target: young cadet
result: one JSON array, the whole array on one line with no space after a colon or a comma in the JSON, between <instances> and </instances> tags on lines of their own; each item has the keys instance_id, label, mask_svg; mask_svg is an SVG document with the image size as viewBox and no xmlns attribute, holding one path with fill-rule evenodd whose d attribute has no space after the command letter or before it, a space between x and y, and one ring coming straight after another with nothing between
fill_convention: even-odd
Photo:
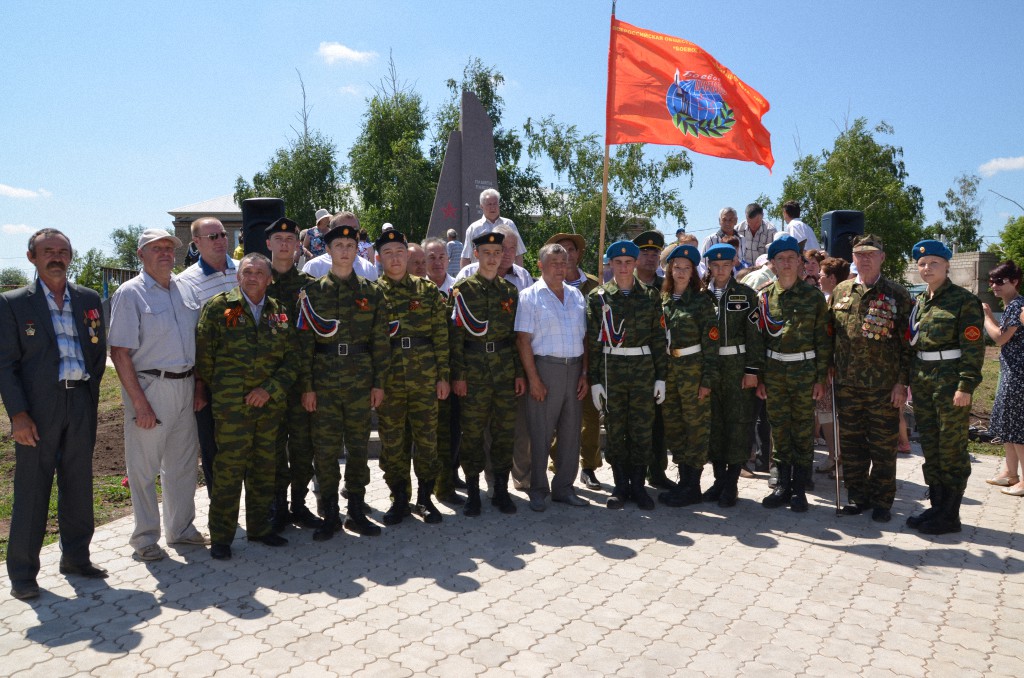
<instances>
[{"instance_id":1,"label":"young cadet","mask_svg":"<svg viewBox=\"0 0 1024 678\"><path fill-rule=\"evenodd\" d=\"M371 408L379 407L385 398L383 387L390 367L386 312L381 288L354 273L353 263L358 255L358 222L349 213L342 213L331 219L331 228L323 237L331 257L331 268L329 272L304 288L300 295L298 325L303 346L303 407L313 414L313 439L316 474L320 485L320 503L324 516L324 524L314 532L313 539L319 541L330 539L341 524L339 514L339 453L343 445L346 450L345 483L348 499L348 510L344 527L362 535L375 536L380 534L380 527L370 522L365 515L365 490L370 478L367 456L367 448L371 427Z\"/></svg>"},{"instance_id":2,"label":"young cadet","mask_svg":"<svg viewBox=\"0 0 1024 678\"><path fill-rule=\"evenodd\" d=\"M472 240L479 267L474 274L457 282L452 289L455 327L452 333L451 355L453 392L460 398L462 437L460 456L467 486L467 500L462 513L467 516L479 516L481 509L479 477L484 468L484 431L489 429L491 436L491 459L495 480L492 504L503 513L513 513L517 510L508 493L508 482L511 470L516 411L514 396L522 396L526 390L525 377L515 345L514 321L518 302L516 286L497 275L503 252L504 234L490 231Z\"/></svg>"},{"instance_id":3,"label":"young cadet","mask_svg":"<svg viewBox=\"0 0 1024 678\"><path fill-rule=\"evenodd\" d=\"M705 293L716 307L719 327L719 367L716 380L711 387L711 417L709 455L715 478L714 484L702 495L704 501L717 502L720 507L735 506L738 496L738 477L749 455L751 434L757 405L755 391L765 359L762 336L759 326L758 298L756 292L733 277L736 249L730 245L720 243L709 247L705 255L710 277Z\"/></svg>"},{"instance_id":4,"label":"young cadet","mask_svg":"<svg viewBox=\"0 0 1024 678\"><path fill-rule=\"evenodd\" d=\"M445 298L430 280L411 275L407 270L410 252L405 235L393 229L382 234L374 244L384 272L376 283L383 292L389 332L391 369L384 387L389 396L378 408L379 425L382 447L380 463L394 502L382 518L385 525L398 524L409 512L410 463L412 461L418 484L415 510L428 523L440 523L443 517L431 501L435 480L440 468L437 458L437 431L438 401L446 399L449 393L449 363L447 309Z\"/></svg>"},{"instance_id":5,"label":"young cadet","mask_svg":"<svg viewBox=\"0 0 1024 678\"><path fill-rule=\"evenodd\" d=\"M767 508L776 508L788 504L794 512L805 512L808 508L805 485L813 457L814 400L825 396L832 350L827 304L821 292L799 278L801 250L798 240L789 235L781 235L768 248L768 258L773 261L778 279L760 292L760 317L767 353L765 369L757 389L757 396L765 400L774 438L778 480L777 488L761 502Z\"/></svg>"},{"instance_id":6,"label":"young cadet","mask_svg":"<svg viewBox=\"0 0 1024 678\"><path fill-rule=\"evenodd\" d=\"M651 460L653 408L664 401L666 392L666 344L660 299L652 289L638 282L633 275L640 249L632 241L619 241L609 246L606 252L614 277L590 293L588 299L589 377L592 399L596 408L604 411L607 434L607 458L613 469L614 489L606 504L607 508L620 509L630 497L644 510L653 509L655 505L645 490L645 472Z\"/></svg>"}]
</instances>

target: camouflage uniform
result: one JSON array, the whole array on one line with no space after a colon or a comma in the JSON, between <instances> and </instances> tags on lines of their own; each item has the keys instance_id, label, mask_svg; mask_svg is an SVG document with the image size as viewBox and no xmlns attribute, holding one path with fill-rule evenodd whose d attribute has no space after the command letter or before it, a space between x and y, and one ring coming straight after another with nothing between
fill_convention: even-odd
<instances>
[{"instance_id":1,"label":"camouflage uniform","mask_svg":"<svg viewBox=\"0 0 1024 678\"><path fill-rule=\"evenodd\" d=\"M829 303L834 334L834 383L843 475L850 502L856 505L847 511L852 513L868 507L885 511L891 508L896 492L896 451L901 410L893 406L891 399L894 384L909 384L911 352L906 330L911 304L910 296L903 287L884 278L870 286L851 280L840 282L832 293Z\"/></svg>"},{"instance_id":2,"label":"camouflage uniform","mask_svg":"<svg viewBox=\"0 0 1024 678\"><path fill-rule=\"evenodd\" d=\"M456 322L450 345L452 381L467 381L467 395L460 398L462 438L460 445L460 460L473 501L474 486L478 488L479 475L484 469L484 431L489 430L491 438L491 460L496 480L493 501L504 504L507 497L507 482L511 471L516 413L514 390L515 379L524 377L524 373L515 344L514 322L518 301L518 292L515 285L500 277L489 280L477 273L454 284L453 297L461 297L465 306L478 321L487 323L486 333L475 337L461 321ZM467 514L474 515L474 509L467 502Z\"/></svg>"},{"instance_id":3,"label":"camouflage uniform","mask_svg":"<svg viewBox=\"0 0 1024 678\"><path fill-rule=\"evenodd\" d=\"M287 412L278 433L277 444L275 495L276 512L282 511L282 501L286 501L288 485L291 484L291 504L293 512L304 506L309 484L313 476L312 417L302 406L301 399L303 384L296 380L289 392L287 400ZM273 281L265 292L269 297L275 299L293 323L297 315L299 291L315 279L294 267L283 273L273 270ZM293 333L295 351L289 359L297 363L302 361L298 333Z\"/></svg>"},{"instance_id":4,"label":"camouflage uniform","mask_svg":"<svg viewBox=\"0 0 1024 678\"><path fill-rule=\"evenodd\" d=\"M280 422L286 411L288 392L296 378L296 370L288 361L294 342L292 320L276 300L266 296L260 319L254 319L249 305L238 288L215 296L205 305L197 327L196 368L215 396L213 412L218 453L214 462L214 487L209 514L211 541L215 544L230 544L234 537L243 480L246 492L247 533L250 540L270 534L270 506L273 498L277 435ZM270 400L260 409L244 403L245 396L258 386L270 393Z\"/></svg>"},{"instance_id":5,"label":"camouflage uniform","mask_svg":"<svg viewBox=\"0 0 1024 678\"><path fill-rule=\"evenodd\" d=\"M346 449L345 482L351 513L354 502L362 503L370 476L367 458L367 446L371 430L370 411L370 392L372 388L383 388L390 368L390 351L387 334L387 319L383 296L379 287L353 273L343 280L330 272L302 289L309 305L317 315L329 321L337 321L336 333L328 337L307 326L298 333L303 347L302 355L306 364L302 386L303 392L315 392L317 401L312 434L316 475L320 485L320 496L327 527L336 528L338 520L339 458L342 448Z\"/></svg>"},{"instance_id":6,"label":"camouflage uniform","mask_svg":"<svg viewBox=\"0 0 1024 678\"><path fill-rule=\"evenodd\" d=\"M614 495L622 499L631 492L644 492L644 473L651 460L652 440L652 427L644 424L653 420L655 411L653 389L655 381L665 381L667 370L663 321L659 296L650 288L636 283L628 294L622 291L613 279L588 294L587 331L590 360L588 377L591 384L604 386L607 396L605 419L607 438L606 457L614 469L616 490ZM621 347L611 349L602 335L603 308L606 303L611 308L615 329L622 323L623 333ZM621 349L646 349L647 353L640 355L615 354ZM635 476L639 472L639 487Z\"/></svg>"},{"instance_id":7,"label":"camouflage uniform","mask_svg":"<svg viewBox=\"0 0 1024 678\"><path fill-rule=\"evenodd\" d=\"M663 405L654 404L654 415L652 423L652 455L648 471L648 478L653 486L671 489L675 484L667 478L666 473L668 466L668 458L666 442L666 433L663 412ZM651 284L644 283L634 274L636 280L654 293L656 297L660 299L664 280L662 276L656 275Z\"/></svg>"},{"instance_id":8,"label":"camouflage uniform","mask_svg":"<svg viewBox=\"0 0 1024 678\"><path fill-rule=\"evenodd\" d=\"M948 512L952 514L952 506L955 502L955 531L959 531L959 506L971 471L970 458L967 448L970 408L953 406L954 393L958 390L971 394L982 381L981 368L984 360L983 317L980 301L970 292L946 280L930 299L927 290L917 297L916 320L920 323L913 349L915 353L911 375L915 415L925 458L923 473L934 505L942 503L944 497L950 504ZM959 357L923 356L922 353L960 351ZM918 521L907 521L913 527L924 526Z\"/></svg>"},{"instance_id":9,"label":"camouflage uniform","mask_svg":"<svg viewBox=\"0 0 1024 678\"><path fill-rule=\"evenodd\" d=\"M382 447L380 463L387 484L398 501L403 496L408 501L411 442L415 443L412 460L421 491L425 488L428 499L439 468L437 456L438 401L435 383L449 380L448 325L446 315L446 301L432 282L407 274L398 283L383 275L376 283L383 293L387 318L389 323L391 368L384 388L387 396L381 406L377 408Z\"/></svg>"},{"instance_id":10,"label":"camouflage uniform","mask_svg":"<svg viewBox=\"0 0 1024 678\"><path fill-rule=\"evenodd\" d=\"M762 305L760 314L767 354L763 379L767 392L767 410L775 442L775 460L779 470L779 481L775 492L768 497L788 498L789 490L802 498L813 454L814 401L811 394L815 383L826 384L832 349L827 303L821 292L802 280L797 280L788 291L776 280L761 292ZM771 507L783 504L765 499L765 505ZM805 499L797 509L806 510ZM763 313L766 301L768 313Z\"/></svg>"},{"instance_id":11,"label":"camouflage uniform","mask_svg":"<svg viewBox=\"0 0 1024 678\"><path fill-rule=\"evenodd\" d=\"M455 398L454 394L450 394L447 399L437 401L438 407L436 433L436 447L437 469L434 491L435 495L443 501L452 502L462 502L454 492L454 482L457 470L457 460L453 455L453 450L458 450L453 439L453 423L458 432L458 423L453 421L453 406ZM451 295L441 291L440 293L444 299L445 326L448 334L449 356L449 381L450 379L450 350L452 339L453 326L450 320L453 308Z\"/></svg>"}]
</instances>

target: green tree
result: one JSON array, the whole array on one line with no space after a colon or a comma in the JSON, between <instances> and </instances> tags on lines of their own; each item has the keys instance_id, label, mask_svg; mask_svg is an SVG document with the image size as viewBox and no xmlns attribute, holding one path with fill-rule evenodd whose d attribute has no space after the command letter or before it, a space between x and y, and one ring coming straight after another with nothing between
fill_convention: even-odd
<instances>
[{"instance_id":1,"label":"green tree","mask_svg":"<svg viewBox=\"0 0 1024 678\"><path fill-rule=\"evenodd\" d=\"M336 162L337 150L332 140L308 126L311 108L307 103L306 94L300 73L303 107L297 116L301 124L301 130L292 129L296 136L286 147L277 149L269 161L265 171L256 173L250 183L240 175L236 178L234 198L239 205L246 199L256 197L276 197L285 200L285 214L304 228L313 227L315 210L324 208L334 212L346 206L342 184L346 170Z\"/></svg>"},{"instance_id":2,"label":"green tree","mask_svg":"<svg viewBox=\"0 0 1024 678\"><path fill-rule=\"evenodd\" d=\"M1024 267L1024 216L1020 216L1013 218L1009 218L1006 224L1000 234L1000 243L997 247L989 248L996 250L1003 259L1008 259L1012 260L1020 266Z\"/></svg>"},{"instance_id":3,"label":"green tree","mask_svg":"<svg viewBox=\"0 0 1024 678\"><path fill-rule=\"evenodd\" d=\"M841 209L864 211L866 231L882 236L888 253L883 269L884 274L896 280L902 279L907 252L923 233L923 200L920 188L909 184L902 148L877 142L875 134L893 135L894 129L884 121L870 131L866 118L857 118L854 123L838 135L832 149L824 149L820 155L809 155L799 158L794 164L793 172L785 179L779 204L791 199L801 203L801 218L815 229L820 225L822 215L829 211Z\"/></svg>"},{"instance_id":4,"label":"green tree","mask_svg":"<svg viewBox=\"0 0 1024 678\"><path fill-rule=\"evenodd\" d=\"M376 238L383 223L390 222L413 240L419 241L426 235L437 178L421 149L428 127L427 112L420 96L405 83L399 83L393 59L387 77L381 81L364 114L360 133L349 152L351 182L360 197L362 205L361 224Z\"/></svg>"},{"instance_id":5,"label":"green tree","mask_svg":"<svg viewBox=\"0 0 1024 678\"><path fill-rule=\"evenodd\" d=\"M978 231L981 224L980 213L977 195L977 190L981 180L978 176L965 173L956 178L956 185L948 190L945 195L946 199L937 202L945 217L925 229L925 234L930 237L942 240L955 251L977 251L981 245L981 238Z\"/></svg>"},{"instance_id":6,"label":"green tree","mask_svg":"<svg viewBox=\"0 0 1024 678\"><path fill-rule=\"evenodd\" d=\"M101 265L137 270L141 270L141 263L137 257L138 243L138 238L145 229L143 225L130 225L123 228L115 228L110 235L113 254L104 261Z\"/></svg>"},{"instance_id":7,"label":"green tree","mask_svg":"<svg viewBox=\"0 0 1024 678\"><path fill-rule=\"evenodd\" d=\"M69 277L73 278L76 283L90 288L102 294L102 266L118 266L101 250L97 248L91 248L83 255L77 253L74 262L74 270L69 272Z\"/></svg>"},{"instance_id":8,"label":"green tree","mask_svg":"<svg viewBox=\"0 0 1024 678\"><path fill-rule=\"evenodd\" d=\"M11 286L20 287L29 284L29 279L23 271L16 267L8 267L0 270L0 286Z\"/></svg>"}]
</instances>

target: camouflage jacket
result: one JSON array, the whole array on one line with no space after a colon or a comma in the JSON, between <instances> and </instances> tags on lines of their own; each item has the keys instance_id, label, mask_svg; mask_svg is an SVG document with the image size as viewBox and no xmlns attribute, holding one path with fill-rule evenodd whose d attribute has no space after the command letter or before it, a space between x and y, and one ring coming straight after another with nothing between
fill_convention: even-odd
<instances>
[{"instance_id":1,"label":"camouflage jacket","mask_svg":"<svg viewBox=\"0 0 1024 678\"><path fill-rule=\"evenodd\" d=\"M387 316L382 292L377 285L353 273L343 280L329 272L303 288L306 299L314 312L329 323L337 322L337 331L331 337L323 336L308 325L300 329L299 334L305 367L300 373L304 392L315 391L319 378L326 378L329 385L334 375L314 374L315 345L369 344L369 354L355 355L347 359L354 365L366 365L363 359L368 355L373 388L382 388L387 378L390 364L390 347L387 334Z\"/></svg>"},{"instance_id":2,"label":"camouflage jacket","mask_svg":"<svg viewBox=\"0 0 1024 678\"><path fill-rule=\"evenodd\" d=\"M955 361L943 361L943 365L955 365L958 376L958 390L971 394L982 381L981 369L984 359L985 350L983 325L984 321L980 300L973 294L947 279L930 299L926 289L916 299L916 310L917 331L912 350L916 352L928 352L960 349L961 357ZM921 365L920 360L915 358L917 366ZM912 325L911 334L915 333Z\"/></svg>"},{"instance_id":3,"label":"camouflage jacket","mask_svg":"<svg viewBox=\"0 0 1024 678\"><path fill-rule=\"evenodd\" d=\"M841 281L835 288L829 301L832 325L834 329L833 343L836 384L875 389L891 389L894 384L909 385L911 359L912 355L906 329L912 303L909 295L903 287L881 276L874 285L868 286L853 280Z\"/></svg>"},{"instance_id":4,"label":"camouflage jacket","mask_svg":"<svg viewBox=\"0 0 1024 678\"><path fill-rule=\"evenodd\" d=\"M667 371L666 341L660 295L650 287L637 282L628 295L624 294L613 279L591 291L587 298L587 339L590 355L588 376L592 384L604 384L602 355L606 342L602 334L602 324L605 303L610 308L615 331L622 330L621 347L649 347L651 353L649 357L653 364L655 380L665 380Z\"/></svg>"},{"instance_id":5,"label":"camouflage jacket","mask_svg":"<svg viewBox=\"0 0 1024 678\"><path fill-rule=\"evenodd\" d=\"M271 403L284 405L286 393L297 377L293 364L288 360L294 347L294 317L275 300L267 295L259 319L254 319L248 302L237 287L229 291L220 293L211 298L204 307L196 331L196 370L209 387L214 398L215 409L244 407L244 397L255 388L262 388L270 394Z\"/></svg>"},{"instance_id":6,"label":"camouflage jacket","mask_svg":"<svg viewBox=\"0 0 1024 678\"><path fill-rule=\"evenodd\" d=\"M448 307L447 299L430 280L408 275L398 282L384 275L375 282L383 292L391 344L391 377L396 378L401 374L406 381L429 383L431 387L439 380L449 381L449 330L446 312ZM393 344L402 338L430 340L431 344L404 349Z\"/></svg>"},{"instance_id":7,"label":"camouflage jacket","mask_svg":"<svg viewBox=\"0 0 1024 678\"><path fill-rule=\"evenodd\" d=\"M719 358L718 354L720 331L714 306L704 293L687 288L679 299L675 299L670 295L662 295L662 308L666 330L667 349L684 348L695 345L701 345L702 363L700 387L710 388L718 379ZM679 359L668 357L668 363Z\"/></svg>"},{"instance_id":8,"label":"camouflage jacket","mask_svg":"<svg viewBox=\"0 0 1024 678\"><path fill-rule=\"evenodd\" d=\"M734 359L744 365L744 373L757 375L763 368L765 359L763 338L760 328L760 312L758 308L758 295L754 290L731 277L720 301L710 289L704 293L716 308L720 333L719 342L720 347L745 346L745 352L734 357L724 356L722 362L723 367Z\"/></svg>"},{"instance_id":9,"label":"camouflage jacket","mask_svg":"<svg viewBox=\"0 0 1024 678\"><path fill-rule=\"evenodd\" d=\"M594 275L587 273L583 273L583 280L577 288L583 295L585 299L591 291L597 288L601 284L599 279ZM582 270L579 268L578 272ZM567 281L565 284L569 284Z\"/></svg>"},{"instance_id":10,"label":"camouflage jacket","mask_svg":"<svg viewBox=\"0 0 1024 678\"><path fill-rule=\"evenodd\" d=\"M273 281L268 288L266 294L270 297L278 301L288 314L297 316L299 294L301 289L316 279L312 276L302 272L293 266L288 272L280 273L274 269L273 274Z\"/></svg>"},{"instance_id":11,"label":"camouflage jacket","mask_svg":"<svg viewBox=\"0 0 1024 678\"><path fill-rule=\"evenodd\" d=\"M652 283L644 283L638 276L634 270L634 276L635 280L649 289L653 290L659 297L662 293L662 288L664 281L664 277L656 274Z\"/></svg>"},{"instance_id":12,"label":"camouflage jacket","mask_svg":"<svg viewBox=\"0 0 1024 678\"><path fill-rule=\"evenodd\" d=\"M452 288L452 306L462 305L479 323L486 323L486 332L479 336L474 335L463 321L458 318L459 308L454 308L455 320L450 347L452 381L467 380L470 371L470 364L479 361L482 355L488 361L509 359L513 363L515 377L523 377L524 373L515 344L514 322L518 305L518 291L515 286L500 276L488 281L478 273L458 281ZM491 353L466 352L465 344L486 344L490 342L507 343L506 347ZM474 331L481 331L479 326Z\"/></svg>"},{"instance_id":13,"label":"camouflage jacket","mask_svg":"<svg viewBox=\"0 0 1024 678\"><path fill-rule=\"evenodd\" d=\"M766 350L782 353L793 353L814 351L815 382L824 384L827 380L828 368L831 363L832 343L828 309L824 296L820 291L802 280L797 280L788 291L776 280L760 292L761 306L760 319ZM773 360L767 357L765 366L772 366Z\"/></svg>"}]
</instances>

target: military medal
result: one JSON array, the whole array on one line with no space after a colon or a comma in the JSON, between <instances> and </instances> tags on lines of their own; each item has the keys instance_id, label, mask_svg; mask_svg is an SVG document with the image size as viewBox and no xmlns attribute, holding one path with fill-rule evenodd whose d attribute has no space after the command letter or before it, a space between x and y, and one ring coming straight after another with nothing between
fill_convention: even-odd
<instances>
[{"instance_id":1,"label":"military medal","mask_svg":"<svg viewBox=\"0 0 1024 678\"><path fill-rule=\"evenodd\" d=\"M91 342L91 343L95 344L99 342L98 337L94 336L92 336L90 340Z\"/></svg>"},{"instance_id":2,"label":"military medal","mask_svg":"<svg viewBox=\"0 0 1024 678\"><path fill-rule=\"evenodd\" d=\"M35 335L36 331L33 320L26 323L26 327L25 331L26 335L30 337Z\"/></svg>"}]
</instances>

